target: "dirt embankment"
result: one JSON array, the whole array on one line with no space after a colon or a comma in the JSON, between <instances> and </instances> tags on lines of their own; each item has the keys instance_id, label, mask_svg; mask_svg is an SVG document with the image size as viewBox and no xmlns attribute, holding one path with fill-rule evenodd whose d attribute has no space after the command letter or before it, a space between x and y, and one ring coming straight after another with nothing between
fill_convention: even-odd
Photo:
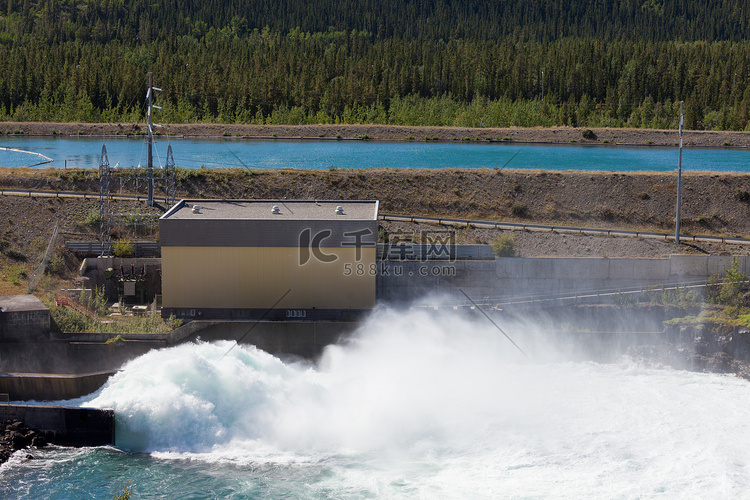
<instances>
[{"instance_id":1,"label":"dirt embankment","mask_svg":"<svg viewBox=\"0 0 750 500\"><path fill-rule=\"evenodd\" d=\"M669 233L674 231L676 180L674 174L637 174L554 172L516 170L339 170L333 171L209 169L179 170L177 186L178 198L380 200L381 213L387 213L535 223L562 226L614 228ZM683 180L682 233L746 237L750 235L750 177L734 174L689 174ZM0 238L12 246L36 248L27 254L42 252L55 221L61 220L61 232L70 240L94 240L98 239L98 226L87 223L98 206L98 201L32 198L0 195ZM520 256L632 256L653 257L679 253L731 251L746 252L746 247L729 247L718 244L675 244L669 240L656 240L515 231L513 235ZM94 171L68 170L0 169L0 188L13 188L99 192L98 173ZM488 243L500 235L500 231L464 227L456 229L459 243ZM384 225L389 231L411 233L429 229L416 224L391 222ZM141 204L132 203L122 211L135 212L146 210Z\"/></svg>"},{"instance_id":2,"label":"dirt embankment","mask_svg":"<svg viewBox=\"0 0 750 500\"><path fill-rule=\"evenodd\" d=\"M618 128L594 128L590 129L564 127L542 128L518 128L417 127L380 125L303 125L299 126L279 125L210 124L164 124L156 133L180 137L221 137L321 139L362 139L399 141L403 140L428 141L509 141L539 143L573 143L670 146L678 146L679 138L676 130L653 130ZM146 125L137 123L92 124L88 123L0 122L0 134L17 134L50 136L54 135L109 136L146 134ZM750 147L750 134L739 132L711 131L684 131L684 142L685 146L726 147Z\"/></svg>"}]
</instances>

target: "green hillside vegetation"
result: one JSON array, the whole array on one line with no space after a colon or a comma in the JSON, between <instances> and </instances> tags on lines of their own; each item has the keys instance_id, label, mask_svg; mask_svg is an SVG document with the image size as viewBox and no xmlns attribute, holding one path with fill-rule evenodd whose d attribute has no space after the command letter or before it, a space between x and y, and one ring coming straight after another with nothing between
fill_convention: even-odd
<instances>
[{"instance_id":1,"label":"green hillside vegetation","mask_svg":"<svg viewBox=\"0 0 750 500\"><path fill-rule=\"evenodd\" d=\"M686 128L744 130L750 126L750 0L703 2L695 0L500 1L478 0L363 1L297 0L270 2L99 0L0 0L0 120L29 121L140 121L144 119L145 74L152 70L159 92L159 121L285 124L352 123L488 127L563 125L597 127L675 128L680 100L686 102Z\"/></svg>"}]
</instances>

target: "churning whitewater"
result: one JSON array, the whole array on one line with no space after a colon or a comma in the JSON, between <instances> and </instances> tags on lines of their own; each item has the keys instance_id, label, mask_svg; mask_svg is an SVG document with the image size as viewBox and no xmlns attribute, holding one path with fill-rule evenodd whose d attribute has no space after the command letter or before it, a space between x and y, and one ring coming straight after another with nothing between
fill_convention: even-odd
<instances>
[{"instance_id":1,"label":"churning whitewater","mask_svg":"<svg viewBox=\"0 0 750 500\"><path fill-rule=\"evenodd\" d=\"M9 461L3 472L0 491L28 498L71 491L76 468L91 470L107 478L131 483L138 498L181 497L438 498L554 497L559 498L740 497L750 489L750 383L728 376L646 368L624 358L617 365L567 361L534 349L527 360L489 322L433 312L381 310L348 342L328 348L317 365L281 360L256 349L227 342L189 344L152 352L129 363L98 392L85 401L84 405L115 408L117 419L117 447L132 454L109 449L92 450L74 459L57 449L42 466ZM507 330L522 347L534 335L538 347L540 334L527 325L507 325ZM13 489L12 477L25 477L25 489Z\"/></svg>"}]
</instances>

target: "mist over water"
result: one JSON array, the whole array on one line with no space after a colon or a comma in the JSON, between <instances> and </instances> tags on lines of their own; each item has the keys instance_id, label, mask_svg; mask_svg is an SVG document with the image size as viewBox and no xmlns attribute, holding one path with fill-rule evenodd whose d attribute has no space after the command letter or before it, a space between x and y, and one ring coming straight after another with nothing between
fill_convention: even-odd
<instances>
[{"instance_id":1,"label":"mist over water","mask_svg":"<svg viewBox=\"0 0 750 500\"><path fill-rule=\"evenodd\" d=\"M539 352L545 335L527 324L501 325L530 356L526 358L483 317L471 318L425 310L398 311L378 310L350 341L328 348L318 363L286 362L249 346L233 346L230 342L187 344L150 353L133 361L85 404L113 408L117 414L117 448L147 455L101 450L64 467L66 475L95 461L101 474L127 474L140 498L217 494L221 497L474 498L520 497L527 498L739 497L750 488L750 383L728 376L645 368L626 358L611 364L571 361L553 351ZM61 470L50 465L29 490L28 498L54 483L59 491ZM14 472L30 475L25 465L10 465L0 475L0 494Z\"/></svg>"}]
</instances>

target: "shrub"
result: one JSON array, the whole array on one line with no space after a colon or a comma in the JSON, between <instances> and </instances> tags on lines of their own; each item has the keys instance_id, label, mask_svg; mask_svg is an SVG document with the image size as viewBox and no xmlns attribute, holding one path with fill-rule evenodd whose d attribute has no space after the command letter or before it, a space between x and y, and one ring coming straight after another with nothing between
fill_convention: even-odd
<instances>
[{"instance_id":1,"label":"shrub","mask_svg":"<svg viewBox=\"0 0 750 500\"><path fill-rule=\"evenodd\" d=\"M582 132L582 136L584 139L591 140L596 140L597 138L596 134L591 130L589 129L584 129Z\"/></svg>"},{"instance_id":2,"label":"shrub","mask_svg":"<svg viewBox=\"0 0 750 500\"><path fill-rule=\"evenodd\" d=\"M88 318L77 312L64 306L57 306L53 304L50 308L50 313L53 325L57 332L58 331L67 333L84 332L89 328L90 321Z\"/></svg>"},{"instance_id":3,"label":"shrub","mask_svg":"<svg viewBox=\"0 0 750 500\"><path fill-rule=\"evenodd\" d=\"M27 261L27 256L21 252L17 250L13 249L10 249L5 252L6 256L14 260L26 262L24 261Z\"/></svg>"},{"instance_id":4,"label":"shrub","mask_svg":"<svg viewBox=\"0 0 750 500\"><path fill-rule=\"evenodd\" d=\"M749 192L743 190L737 189L734 193L734 195L735 199L741 202L746 202L744 203L750 202L750 193L747 193Z\"/></svg>"},{"instance_id":5,"label":"shrub","mask_svg":"<svg viewBox=\"0 0 750 500\"><path fill-rule=\"evenodd\" d=\"M739 270L738 260L733 258L730 269L725 269L725 274L723 278L713 274L709 279L709 285L706 290L707 301L727 306L739 306L741 305L747 280L747 275Z\"/></svg>"},{"instance_id":6,"label":"shrub","mask_svg":"<svg viewBox=\"0 0 750 500\"><path fill-rule=\"evenodd\" d=\"M605 221L612 221L616 219L616 214L611 208L604 206L600 206L595 211L598 218Z\"/></svg>"},{"instance_id":7,"label":"shrub","mask_svg":"<svg viewBox=\"0 0 750 500\"><path fill-rule=\"evenodd\" d=\"M511 211L514 216L522 218L528 216L528 208L526 204L520 203L514 203L511 207Z\"/></svg>"},{"instance_id":8,"label":"shrub","mask_svg":"<svg viewBox=\"0 0 750 500\"><path fill-rule=\"evenodd\" d=\"M500 237L494 240L491 244L492 249L493 253L496 257L513 257L516 255L515 248L515 242L511 234L505 234Z\"/></svg>"},{"instance_id":9,"label":"shrub","mask_svg":"<svg viewBox=\"0 0 750 500\"><path fill-rule=\"evenodd\" d=\"M129 240L117 240L113 245L113 252L116 257L120 258L124 258L129 257L133 255L133 246Z\"/></svg>"},{"instance_id":10,"label":"shrub","mask_svg":"<svg viewBox=\"0 0 750 500\"><path fill-rule=\"evenodd\" d=\"M101 223L102 219L100 211L97 209L91 209L86 216L85 223L90 226L97 226Z\"/></svg>"}]
</instances>

